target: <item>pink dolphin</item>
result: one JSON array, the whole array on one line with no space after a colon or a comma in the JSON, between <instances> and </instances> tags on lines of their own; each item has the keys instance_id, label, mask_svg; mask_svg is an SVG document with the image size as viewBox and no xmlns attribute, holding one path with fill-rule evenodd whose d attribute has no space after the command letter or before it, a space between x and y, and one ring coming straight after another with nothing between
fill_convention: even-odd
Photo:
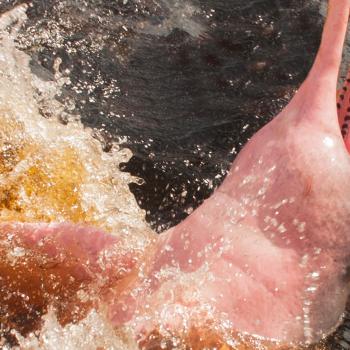
<instances>
[{"instance_id":1,"label":"pink dolphin","mask_svg":"<svg viewBox=\"0 0 350 350\"><path fill-rule=\"evenodd\" d=\"M346 185L350 178L350 137L346 127L350 93L347 88L341 93L338 120L336 98L337 80L350 9L350 0L329 0L329 9L320 48L312 69L296 95L282 112L253 137L236 159L225 181L208 200L181 223L160 236L144 255L141 263L132 258L132 252L119 252L118 239L93 229L68 225L43 225L9 224L1 226L0 259L0 276L3 280L0 292L4 312L0 310L0 319L24 333L36 326L34 314L43 313L50 302L57 306L62 323L81 318L85 311L94 306L105 312L114 326L133 325L136 337L159 329L175 332L187 327L188 322L204 323L210 319L220 320L236 331L289 343L314 343L333 331L341 320L349 293L350 239L350 187ZM76 297L83 292L89 295L87 300ZM29 297L24 301L19 296L22 292Z\"/></svg>"}]
</instances>

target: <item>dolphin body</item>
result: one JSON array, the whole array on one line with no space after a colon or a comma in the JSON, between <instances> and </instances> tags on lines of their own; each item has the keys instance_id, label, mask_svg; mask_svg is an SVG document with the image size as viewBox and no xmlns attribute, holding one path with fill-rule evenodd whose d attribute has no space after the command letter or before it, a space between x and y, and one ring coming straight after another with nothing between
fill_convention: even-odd
<instances>
[{"instance_id":1,"label":"dolphin body","mask_svg":"<svg viewBox=\"0 0 350 350\"><path fill-rule=\"evenodd\" d=\"M286 108L252 138L236 159L225 181L208 200L181 223L154 240L142 259L133 259L133 250L120 252L118 238L91 228L69 224L28 224L10 223L1 225L0 260L2 322L25 334L39 326L36 315L46 313L49 304L54 306L62 324L81 319L92 307L100 309L115 327L131 324L136 338L157 328L161 332L181 332L194 322L198 327L213 319L233 330L285 343L305 344L317 342L332 331L341 321L349 292L350 190L347 185L350 173L349 138L346 129L348 101L347 89L340 99L338 120L336 105L337 81L350 9L350 0L329 0L329 9L320 48L314 64L307 78Z\"/></svg>"}]
</instances>

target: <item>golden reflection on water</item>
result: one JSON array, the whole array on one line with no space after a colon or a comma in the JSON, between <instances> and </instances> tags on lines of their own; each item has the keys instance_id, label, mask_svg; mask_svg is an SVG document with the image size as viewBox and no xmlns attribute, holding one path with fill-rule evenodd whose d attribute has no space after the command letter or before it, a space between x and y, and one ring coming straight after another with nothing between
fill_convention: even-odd
<instances>
[{"instance_id":1,"label":"golden reflection on water","mask_svg":"<svg viewBox=\"0 0 350 350\"><path fill-rule=\"evenodd\" d=\"M55 149L42 145L26 136L20 123L0 115L1 126L0 135L0 221L38 222L64 221L92 223L91 216L92 208L83 208L81 198L81 186L86 176L86 171L76 150L72 147L63 145L62 149Z\"/></svg>"},{"instance_id":2,"label":"golden reflection on water","mask_svg":"<svg viewBox=\"0 0 350 350\"><path fill-rule=\"evenodd\" d=\"M30 123L36 123L39 119L30 116L33 109L28 102L32 87L24 83L31 80L28 68L22 62L16 63L18 52L9 44L9 57L13 57L15 71L13 77L6 77L5 73L1 78L3 82L0 97L4 97L0 101L0 222L16 221L27 222L57 222L68 221L76 223L82 222L95 225L117 233L123 231L114 228L125 227L132 221L126 240L131 242L131 233L134 241L142 241L139 250L143 252L153 236L146 234L147 228L143 221L143 216L127 189L126 183L131 182L120 179L121 186L116 192L110 191L115 188L110 179L106 177L107 190L113 197L120 193L119 203L126 206L114 211L115 216L120 215L116 222L123 222L121 226L110 224L94 215L102 208L95 208L94 200L85 201L83 197L86 182L90 182L91 170L87 170L86 159L81 157L81 150L72 143L58 142L51 146L49 138L45 141L31 135L27 128ZM169 349L202 350L206 349L227 350L247 350L259 349L264 350L291 349L296 347L263 341L252 337L243 337L232 333L227 336L225 332L217 331L213 325L208 327L192 328L185 334L165 335L156 330L145 336L144 340L139 342L139 347L144 350ZM19 289L36 291L34 280L39 287L43 272L36 269L38 256L30 257L35 263L30 275L27 270L33 265L27 264L15 267L22 271L23 266L27 268L22 276L14 268L10 285L17 290ZM65 297L75 297L75 285L67 283L66 266L53 265L53 268L60 269L57 280ZM24 126L15 115L11 115L11 108L29 112L25 118L30 121ZM308 348L311 350L325 350L330 348L328 340ZM37 294L37 303L41 308L43 313L48 310L41 294ZM7 59L0 64L0 72L8 72ZM50 281L47 277L47 290L51 290ZM7 314L2 321L5 325L8 321ZM9 101L9 107L1 109ZM16 303L11 303L11 307L15 307ZM3 269L9 269L7 264ZM18 322L13 325L18 328ZM100 194L94 191L95 196ZM5 292L10 291L4 287ZM23 327L29 326L28 322ZM62 318L67 317L63 313ZM12 90L8 91L10 85ZM33 322L38 321L37 317Z\"/></svg>"},{"instance_id":3,"label":"golden reflection on water","mask_svg":"<svg viewBox=\"0 0 350 350\"><path fill-rule=\"evenodd\" d=\"M12 118L3 110L0 119L0 221L41 222L68 221L75 223L82 222L99 226L105 226L93 219L95 209L91 203L87 208L84 203L82 195L82 186L86 181L88 175L86 169L77 149L70 144L61 143L59 148L51 147L31 138L21 123ZM159 349L172 349L199 350L206 349L229 350L273 350L302 349L302 347L282 345L250 337L233 334L224 337L220 331L216 331L214 326L191 328L186 334L172 335L165 335L155 330L145 337L139 344L140 349L148 350ZM303 349L318 350L325 350L330 348L325 341Z\"/></svg>"}]
</instances>

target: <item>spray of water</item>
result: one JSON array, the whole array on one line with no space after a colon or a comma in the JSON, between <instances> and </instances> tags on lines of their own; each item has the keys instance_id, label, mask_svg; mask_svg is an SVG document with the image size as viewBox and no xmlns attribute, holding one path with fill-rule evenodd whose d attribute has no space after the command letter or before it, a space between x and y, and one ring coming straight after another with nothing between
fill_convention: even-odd
<instances>
[{"instance_id":1,"label":"spray of water","mask_svg":"<svg viewBox=\"0 0 350 350\"><path fill-rule=\"evenodd\" d=\"M53 97L59 94L63 83L59 75L47 76L47 71L35 76L29 66L30 58L16 48L14 42L19 28L26 19L26 6L20 6L0 17L0 158L0 222L67 222L91 224L121 238L122 249L128 250L133 249L136 258L152 240L154 234L148 227L144 219L144 213L138 206L128 187L128 183L138 180L118 170L119 163L127 161L131 153L115 144L109 153L102 152L100 143L92 137L92 131L82 127L77 118L67 127L58 122L64 109ZM98 349L132 349L134 345L127 338L125 334L119 335L94 309L80 323L63 327L58 322L54 311L50 310L43 320L43 325L40 332L31 333L25 337L12 330L20 349ZM47 119L43 118L39 110L44 107L53 118ZM1 347L6 350L9 346L4 340ZM46 79L38 78L46 75Z\"/></svg>"}]
</instances>

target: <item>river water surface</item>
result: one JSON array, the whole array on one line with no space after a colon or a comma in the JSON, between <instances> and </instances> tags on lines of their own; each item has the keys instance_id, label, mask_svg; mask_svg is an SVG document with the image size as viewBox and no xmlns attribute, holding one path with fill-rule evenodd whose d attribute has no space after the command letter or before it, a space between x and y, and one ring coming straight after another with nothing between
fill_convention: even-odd
<instances>
[{"instance_id":1,"label":"river water surface","mask_svg":"<svg viewBox=\"0 0 350 350\"><path fill-rule=\"evenodd\" d=\"M91 215L83 219L111 230L116 228L139 232L146 227L143 216L153 229L159 233L176 224L194 210L222 181L233 159L250 137L284 107L305 77L312 63L318 46L323 20L320 1L300 0L97 0L36 0L30 1L0 0L0 13L4 13L23 3L27 4L26 16L11 25L12 35L4 49L6 62L11 61L17 49L25 53L26 75L37 82L31 98L39 113L31 122L38 126L43 120L41 130L54 130L45 123L55 122L55 131L47 132L39 137L33 125L23 127L34 141L42 137L54 148L67 147L54 134L67 135L62 138L83 155L85 186L84 208L75 207L73 211L63 208L64 216L57 218L50 209L21 219L68 219L79 221L87 206ZM345 325L329 342L328 347L350 348L350 332ZM104 179L116 178L121 187L116 190L109 187L95 188L93 184ZM103 201L91 209L89 205L97 192L105 194ZM50 172L55 166L55 158L50 154L50 161L43 155L40 161L46 162ZM3 92L15 80L9 76L8 81L2 80ZM116 206L119 214L116 222L108 218ZM92 140L78 139L84 127ZM107 164L104 168L97 164L101 156ZM27 99L28 93L7 100ZM9 108L20 112L20 107L14 102ZM29 147L44 147L38 140L39 146L28 141ZM54 196L61 190L59 182ZM91 175L100 173L100 178L96 179ZM12 133L12 125L4 137ZM81 171L75 164L74 173ZM64 164L73 163L65 159ZM128 191L128 186L136 200Z\"/></svg>"}]
</instances>

